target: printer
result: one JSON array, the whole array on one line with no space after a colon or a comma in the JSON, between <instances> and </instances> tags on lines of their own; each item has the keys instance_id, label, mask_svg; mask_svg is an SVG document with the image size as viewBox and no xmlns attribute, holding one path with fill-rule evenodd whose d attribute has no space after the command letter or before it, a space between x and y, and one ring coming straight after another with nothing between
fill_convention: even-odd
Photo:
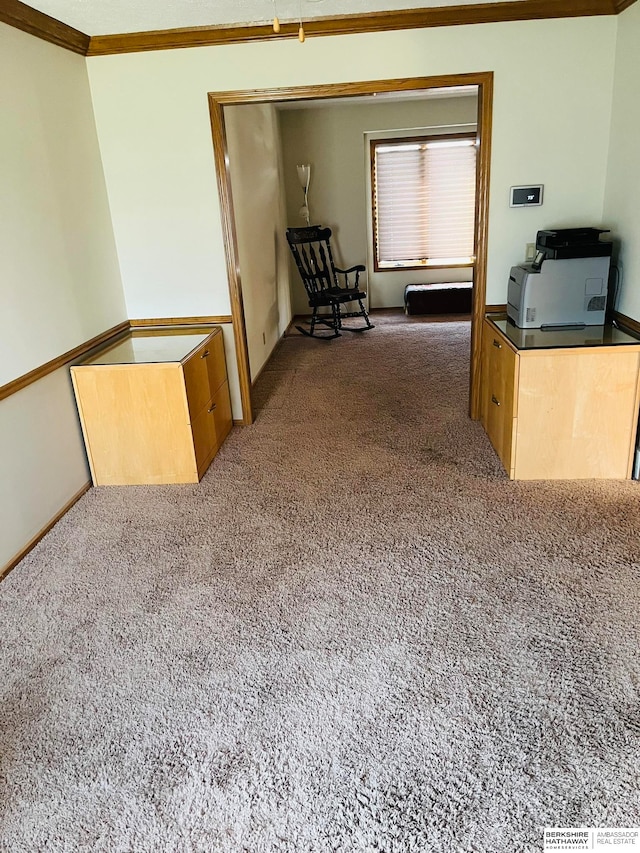
<instances>
[{"instance_id":1,"label":"printer","mask_svg":"<svg viewBox=\"0 0 640 853\"><path fill-rule=\"evenodd\" d=\"M573 228L537 231L535 260L531 263L521 264L511 268L508 285L507 316L520 328L555 328L569 326L604 325L607 301L608 283L612 243L600 241L600 236L608 230L593 228Z\"/></svg>"}]
</instances>

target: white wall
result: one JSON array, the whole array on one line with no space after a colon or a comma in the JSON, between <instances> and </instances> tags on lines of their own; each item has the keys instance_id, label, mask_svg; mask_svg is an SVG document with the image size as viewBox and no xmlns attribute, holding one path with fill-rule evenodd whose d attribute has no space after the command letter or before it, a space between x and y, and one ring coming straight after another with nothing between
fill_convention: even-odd
<instances>
[{"instance_id":1,"label":"white wall","mask_svg":"<svg viewBox=\"0 0 640 853\"><path fill-rule=\"evenodd\" d=\"M280 112L288 219L288 225L304 225L298 214L303 199L295 164L308 163L312 165L312 180L309 193L312 222L332 228L332 243L337 265L346 267L359 263L367 265L369 308L404 306L404 285L413 282L471 280L472 269L392 271L376 272L373 268L369 139L385 136L384 131L402 130L401 134L456 132L475 129L477 116L477 96L452 98L425 98L394 103L384 101L359 103L347 99L335 105L293 110L286 109ZM295 313L308 313L309 308L299 274L291 273Z\"/></svg>"},{"instance_id":2,"label":"white wall","mask_svg":"<svg viewBox=\"0 0 640 853\"><path fill-rule=\"evenodd\" d=\"M610 146L605 208L605 220L619 249L618 265L621 273L621 284L617 306L621 312L636 319L640 319L640 206L640 158L638 154L638 139L640 135L640 99L637 92L640 82L640 3L635 3L619 16Z\"/></svg>"},{"instance_id":3,"label":"white wall","mask_svg":"<svg viewBox=\"0 0 640 853\"><path fill-rule=\"evenodd\" d=\"M275 108L271 105L226 106L224 113L239 259L239 268L245 312L245 320L251 377L255 378L269 357L291 320L288 267L288 249L285 236L286 225L284 207L280 135Z\"/></svg>"},{"instance_id":4,"label":"white wall","mask_svg":"<svg viewBox=\"0 0 640 853\"><path fill-rule=\"evenodd\" d=\"M97 57L87 60L127 303L131 313L140 316L172 316L223 313L229 304L206 92L493 70L495 75L487 301L493 303L505 302L508 269L523 258L525 247L540 227L599 224L602 218L613 79L616 20L615 16L490 24L309 39L303 44L288 39L248 44ZM531 182L545 183L545 205L539 209L515 210L508 207L509 186Z\"/></svg>"},{"instance_id":5,"label":"white wall","mask_svg":"<svg viewBox=\"0 0 640 853\"><path fill-rule=\"evenodd\" d=\"M85 59L0 23L0 101L3 105L0 126L1 197L0 212L0 273L3 307L10 317L0 337L0 384L12 380L125 319L126 313L89 92Z\"/></svg>"},{"instance_id":6,"label":"white wall","mask_svg":"<svg viewBox=\"0 0 640 853\"><path fill-rule=\"evenodd\" d=\"M0 163L0 300L3 324L0 340L0 384L14 379L126 319L126 313L90 97L85 59L0 23ZM9 562L89 479L68 372L63 369L0 402L0 567Z\"/></svg>"},{"instance_id":7,"label":"white wall","mask_svg":"<svg viewBox=\"0 0 640 853\"><path fill-rule=\"evenodd\" d=\"M63 368L0 402L0 539L0 569L10 561L60 510L90 479L68 368Z\"/></svg>"}]
</instances>

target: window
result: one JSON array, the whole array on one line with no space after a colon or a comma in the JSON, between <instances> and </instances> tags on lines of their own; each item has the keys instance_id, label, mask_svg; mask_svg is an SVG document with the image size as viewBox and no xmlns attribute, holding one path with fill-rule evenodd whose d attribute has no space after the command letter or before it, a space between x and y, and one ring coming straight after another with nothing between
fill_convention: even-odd
<instances>
[{"instance_id":1,"label":"window","mask_svg":"<svg viewBox=\"0 0 640 853\"><path fill-rule=\"evenodd\" d=\"M371 142L374 248L375 270L411 268L468 266L473 264L476 181L476 136L466 135L395 140L377 140Z\"/></svg>"}]
</instances>

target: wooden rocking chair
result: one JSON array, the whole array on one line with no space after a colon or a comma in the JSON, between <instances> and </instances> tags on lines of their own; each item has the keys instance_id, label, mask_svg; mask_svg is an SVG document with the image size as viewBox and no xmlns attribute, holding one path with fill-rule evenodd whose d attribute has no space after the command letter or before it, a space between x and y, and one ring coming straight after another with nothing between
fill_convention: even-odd
<instances>
[{"instance_id":1,"label":"wooden rocking chair","mask_svg":"<svg viewBox=\"0 0 640 853\"><path fill-rule=\"evenodd\" d=\"M360 289L359 282L360 273L365 271L364 265L358 265L345 270L335 267L330 244L331 229L317 226L287 229L286 236L307 293L309 304L313 311L309 323L310 329L295 326L302 334L326 340L340 336L342 331L361 332L374 328L370 321L362 300L366 297L366 292ZM343 318L362 317L365 324L355 327L347 325L343 326ZM342 311L344 304L356 302L360 310ZM332 333L319 335L315 332L318 325L329 328ZM318 308L331 308L331 313L318 314ZM348 277L355 274L351 282ZM341 284L339 276L344 276Z\"/></svg>"}]
</instances>

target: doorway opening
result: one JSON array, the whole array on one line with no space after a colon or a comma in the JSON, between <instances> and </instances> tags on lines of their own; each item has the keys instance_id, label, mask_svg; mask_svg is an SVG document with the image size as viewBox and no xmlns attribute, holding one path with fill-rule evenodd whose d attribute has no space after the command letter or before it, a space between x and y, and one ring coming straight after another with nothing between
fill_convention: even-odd
<instances>
[{"instance_id":1,"label":"doorway opening","mask_svg":"<svg viewBox=\"0 0 640 853\"><path fill-rule=\"evenodd\" d=\"M242 406L242 424L253 423L251 396L251 377L236 223L234 212L227 132L225 121L225 108L253 104L292 105L297 102L370 97L425 95L426 90L466 87L477 87L477 179L475 203L473 293L471 331L469 415L476 420L479 414L480 334L485 304L486 282L488 202L493 79L492 72L365 82L258 90L210 93L209 98L214 152L221 207L223 233Z\"/></svg>"}]
</instances>

